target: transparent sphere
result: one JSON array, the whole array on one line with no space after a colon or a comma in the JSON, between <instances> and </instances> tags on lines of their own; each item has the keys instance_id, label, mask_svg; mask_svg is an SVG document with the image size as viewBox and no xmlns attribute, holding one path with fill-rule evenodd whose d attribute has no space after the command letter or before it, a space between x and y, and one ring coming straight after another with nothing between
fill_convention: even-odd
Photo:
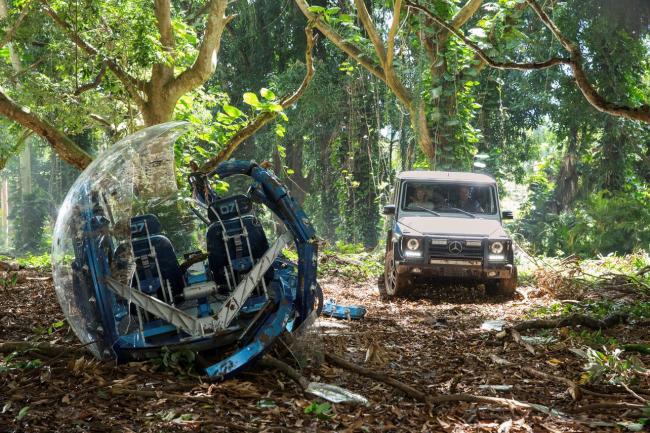
<instances>
[{"instance_id":1,"label":"transparent sphere","mask_svg":"<svg viewBox=\"0 0 650 433\"><path fill-rule=\"evenodd\" d=\"M131 285L136 266L132 242L132 218L138 215L156 214L159 223L156 227L145 217L143 231L163 231L176 248L187 251L200 247L202 240L196 218L183 203L184 198L179 195L174 174L173 143L186 129L186 123L172 122L144 129L118 142L92 162L81 174L69 191L59 211L53 235L52 258L55 289L60 304L69 324L79 338L96 357L105 358L114 357L113 346L119 337L132 333L137 326L133 311L128 301L107 290L98 290L109 276L127 286Z\"/></svg>"}]
</instances>

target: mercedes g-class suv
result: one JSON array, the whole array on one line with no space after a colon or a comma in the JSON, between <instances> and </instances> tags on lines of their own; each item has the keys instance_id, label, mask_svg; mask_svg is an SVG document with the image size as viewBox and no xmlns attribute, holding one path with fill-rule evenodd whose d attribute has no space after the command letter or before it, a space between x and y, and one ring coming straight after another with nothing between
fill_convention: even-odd
<instances>
[{"instance_id":1,"label":"mercedes g-class suv","mask_svg":"<svg viewBox=\"0 0 650 433\"><path fill-rule=\"evenodd\" d=\"M387 297L399 296L409 290L415 280L430 281L438 277L452 277L484 282L488 294L512 295L517 287L517 270L514 263L513 242L502 227L502 219L513 219L512 211L500 212L497 183L493 178L484 174L461 172L407 171L400 173L397 177L392 204L384 206L384 214L389 216L390 222L387 235L384 278L379 285L381 295Z\"/></svg>"}]
</instances>

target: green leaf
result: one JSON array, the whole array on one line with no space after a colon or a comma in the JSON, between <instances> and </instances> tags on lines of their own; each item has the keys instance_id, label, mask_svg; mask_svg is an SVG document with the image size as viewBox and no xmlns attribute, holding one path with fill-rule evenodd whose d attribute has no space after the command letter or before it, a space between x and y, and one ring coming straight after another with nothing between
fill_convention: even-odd
<instances>
[{"instance_id":1,"label":"green leaf","mask_svg":"<svg viewBox=\"0 0 650 433\"><path fill-rule=\"evenodd\" d=\"M282 125L278 123L275 127L275 131L276 135L280 137L284 137L285 136L286 130Z\"/></svg>"},{"instance_id":2,"label":"green leaf","mask_svg":"<svg viewBox=\"0 0 650 433\"><path fill-rule=\"evenodd\" d=\"M307 8L309 9L308 10L313 13L316 14L324 13L326 9L324 7L320 6L311 6Z\"/></svg>"},{"instance_id":3,"label":"green leaf","mask_svg":"<svg viewBox=\"0 0 650 433\"><path fill-rule=\"evenodd\" d=\"M350 15L346 14L342 14L339 16L339 20L343 23L351 23L353 22L353 18Z\"/></svg>"},{"instance_id":4,"label":"green leaf","mask_svg":"<svg viewBox=\"0 0 650 433\"><path fill-rule=\"evenodd\" d=\"M284 110L282 105L278 104L270 104L268 107L269 111L272 111L278 113L283 111Z\"/></svg>"},{"instance_id":5,"label":"green leaf","mask_svg":"<svg viewBox=\"0 0 650 433\"><path fill-rule=\"evenodd\" d=\"M21 409L16 417L16 420L19 421L23 419L28 413L30 408L30 406L26 406L22 408Z\"/></svg>"},{"instance_id":6,"label":"green leaf","mask_svg":"<svg viewBox=\"0 0 650 433\"><path fill-rule=\"evenodd\" d=\"M260 91L261 96L267 100L272 100L276 99L276 95L270 90L266 88L262 88Z\"/></svg>"},{"instance_id":7,"label":"green leaf","mask_svg":"<svg viewBox=\"0 0 650 433\"><path fill-rule=\"evenodd\" d=\"M286 149L284 146L278 145L276 147L280 156L283 158L287 157L286 156Z\"/></svg>"},{"instance_id":8,"label":"green leaf","mask_svg":"<svg viewBox=\"0 0 650 433\"><path fill-rule=\"evenodd\" d=\"M243 116L243 112L236 107L226 104L223 107L224 112L230 117L233 118L237 118Z\"/></svg>"},{"instance_id":9,"label":"green leaf","mask_svg":"<svg viewBox=\"0 0 650 433\"><path fill-rule=\"evenodd\" d=\"M244 92L243 99L244 103L256 108L260 106L260 102L258 98L254 93L250 92L246 92L245 94Z\"/></svg>"},{"instance_id":10,"label":"green leaf","mask_svg":"<svg viewBox=\"0 0 650 433\"><path fill-rule=\"evenodd\" d=\"M334 15L340 12L340 7L329 7L325 12L326 15Z\"/></svg>"}]
</instances>

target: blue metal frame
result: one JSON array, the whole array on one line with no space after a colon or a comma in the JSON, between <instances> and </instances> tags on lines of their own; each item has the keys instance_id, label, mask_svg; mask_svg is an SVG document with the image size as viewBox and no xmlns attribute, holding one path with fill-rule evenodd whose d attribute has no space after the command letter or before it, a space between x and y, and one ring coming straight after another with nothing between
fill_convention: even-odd
<instances>
[{"instance_id":1,"label":"blue metal frame","mask_svg":"<svg viewBox=\"0 0 650 433\"><path fill-rule=\"evenodd\" d=\"M250 297L241 311L246 314L260 313L250 322L251 329L238 338L245 338L240 348L225 358L205 368L206 373L213 377L225 378L233 375L262 355L283 332L290 331L302 323L313 311L316 297L322 298L322 291L316 281L317 249L314 230L306 214L274 175L251 161L229 161L222 164L207 176L218 176L223 179L235 175L248 175L254 180L249 192L254 199L265 205L282 220L294 238L299 258L297 266L281 257L274 263L274 278L268 288L270 297ZM111 272L108 257L101 246L101 216L95 215L92 191L87 185L83 190L83 242L77 250L76 268L80 269L86 264L92 280L93 290L102 324L105 347L111 347L119 361L129 359L129 353L158 350L165 346L181 345L185 348L200 350L219 347L212 336L193 338L162 320L154 320L144 324L144 330L120 336L116 323L129 311L124 306L118 303L115 295L106 286L104 282ZM155 343L147 340L151 337L159 337ZM206 310L198 313L206 315Z\"/></svg>"},{"instance_id":2,"label":"blue metal frame","mask_svg":"<svg viewBox=\"0 0 650 433\"><path fill-rule=\"evenodd\" d=\"M298 265L298 284L296 300L298 317L293 325L297 327L306 319L313 309L315 300L320 289L316 282L317 260L317 245L315 239L315 231L307 216L299 205L290 195L285 186L281 184L277 177L253 161L231 160L221 164L214 170L208 174L209 178L216 175L222 179L235 175L246 175L256 180L251 189L251 195L264 204L282 221L294 237L299 258Z\"/></svg>"}]
</instances>

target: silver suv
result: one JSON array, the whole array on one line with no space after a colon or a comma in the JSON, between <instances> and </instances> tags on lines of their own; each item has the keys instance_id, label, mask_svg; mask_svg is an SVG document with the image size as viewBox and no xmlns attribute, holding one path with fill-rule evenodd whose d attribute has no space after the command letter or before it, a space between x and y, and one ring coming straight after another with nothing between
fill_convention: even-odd
<instances>
[{"instance_id":1,"label":"silver suv","mask_svg":"<svg viewBox=\"0 0 650 433\"><path fill-rule=\"evenodd\" d=\"M380 293L386 297L398 296L408 291L415 280L431 280L437 277L452 277L485 282L489 294L512 295L517 287L517 270L514 263L513 242L502 227L502 219L512 219L512 211L500 212L497 183L492 177L482 174L462 172L407 171L398 174L392 203L384 207L384 214L389 216L390 222L387 235L384 278L380 283Z\"/></svg>"}]
</instances>

